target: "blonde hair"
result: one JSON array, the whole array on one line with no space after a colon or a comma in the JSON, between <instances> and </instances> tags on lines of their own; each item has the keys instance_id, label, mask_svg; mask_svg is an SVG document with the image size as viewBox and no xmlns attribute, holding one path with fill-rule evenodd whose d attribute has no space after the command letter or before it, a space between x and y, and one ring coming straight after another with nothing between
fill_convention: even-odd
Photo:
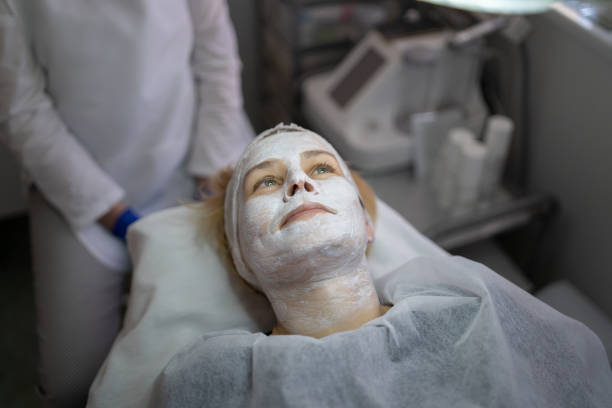
<instances>
[{"instance_id":1,"label":"blonde hair","mask_svg":"<svg viewBox=\"0 0 612 408\"><path fill-rule=\"evenodd\" d=\"M220 257L235 274L249 287L254 290L256 290L238 274L232 259L227 237L225 233L224 220L224 206L227 187L233 173L233 167L227 167L217 172L210 180L210 189L213 193L209 196L203 197L203 202L201 206L202 216L202 225L205 232L211 242L215 245ZM376 199L374 192L364 179L357 173L351 170L351 174L361 196L365 210L367 211L372 221L373 226L375 226L377 214ZM366 251L366 255L369 254L369 245Z\"/></svg>"}]
</instances>

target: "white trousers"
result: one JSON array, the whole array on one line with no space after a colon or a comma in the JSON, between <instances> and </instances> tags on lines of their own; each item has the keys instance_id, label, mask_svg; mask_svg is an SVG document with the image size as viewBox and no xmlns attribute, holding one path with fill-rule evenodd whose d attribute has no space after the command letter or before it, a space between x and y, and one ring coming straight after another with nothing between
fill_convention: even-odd
<instances>
[{"instance_id":1,"label":"white trousers","mask_svg":"<svg viewBox=\"0 0 612 408\"><path fill-rule=\"evenodd\" d=\"M77 239L64 218L33 188L30 197L30 224L38 339L40 355L39 372L40 389L45 407L85 407L88 390L98 370L105 358L121 326L123 310L123 300L129 284L129 273L111 270L92 257Z\"/></svg>"}]
</instances>

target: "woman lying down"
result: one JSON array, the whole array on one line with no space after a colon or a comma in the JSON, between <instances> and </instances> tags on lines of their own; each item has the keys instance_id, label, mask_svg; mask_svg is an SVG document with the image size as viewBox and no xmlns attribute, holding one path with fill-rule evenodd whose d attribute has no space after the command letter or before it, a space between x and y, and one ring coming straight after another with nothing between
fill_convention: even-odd
<instances>
[{"instance_id":1,"label":"woman lying down","mask_svg":"<svg viewBox=\"0 0 612 408\"><path fill-rule=\"evenodd\" d=\"M307 407L612 407L612 374L601 341L586 327L552 309L483 266L459 257L417 258L374 284L367 269L366 248L374 238L372 206L365 203L367 188L359 182L333 148L317 134L294 125L280 126L259 135L248 147L232 172L225 172L220 195L206 203L212 218L223 224L221 242L228 250L231 264L247 284L266 295L278 320L271 335L237 330L210 333L173 358L156 381L155 400L159 406L180 407L286 406Z\"/></svg>"}]
</instances>

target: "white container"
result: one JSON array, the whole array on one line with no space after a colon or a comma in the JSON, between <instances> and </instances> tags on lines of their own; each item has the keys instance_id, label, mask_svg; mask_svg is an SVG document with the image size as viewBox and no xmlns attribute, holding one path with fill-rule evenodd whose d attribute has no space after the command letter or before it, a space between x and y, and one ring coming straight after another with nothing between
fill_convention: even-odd
<instances>
[{"instance_id":1,"label":"white container","mask_svg":"<svg viewBox=\"0 0 612 408\"><path fill-rule=\"evenodd\" d=\"M487 154L481 187L481 196L485 199L490 199L500 184L504 167L510 146L512 134L514 127L512 120L505 116L499 115L490 116L487 121L485 133L485 142L487 150Z\"/></svg>"},{"instance_id":2,"label":"white container","mask_svg":"<svg viewBox=\"0 0 612 408\"><path fill-rule=\"evenodd\" d=\"M483 177L483 173L487 156L487 148L480 142L473 140L471 143L467 143L462 146L460 163L458 167L457 178L455 203L454 207L460 210L472 207L477 204L480 196L480 189Z\"/></svg>"},{"instance_id":3,"label":"white container","mask_svg":"<svg viewBox=\"0 0 612 408\"><path fill-rule=\"evenodd\" d=\"M463 146L471 144L475 142L474 135L471 131L465 128L454 128L449 133L446 144L444 145L436 163L432 180L434 191L438 198L440 206L445 209L450 208L455 203L458 178L457 177L463 154Z\"/></svg>"},{"instance_id":4,"label":"white container","mask_svg":"<svg viewBox=\"0 0 612 408\"><path fill-rule=\"evenodd\" d=\"M420 113L412 115L410 122L411 132L415 138L415 174L419 180L424 180L431 176L432 171L435 161L441 150L448 136L450 130L460 124L462 119L462 113L457 109L448 109L448 110Z\"/></svg>"}]
</instances>

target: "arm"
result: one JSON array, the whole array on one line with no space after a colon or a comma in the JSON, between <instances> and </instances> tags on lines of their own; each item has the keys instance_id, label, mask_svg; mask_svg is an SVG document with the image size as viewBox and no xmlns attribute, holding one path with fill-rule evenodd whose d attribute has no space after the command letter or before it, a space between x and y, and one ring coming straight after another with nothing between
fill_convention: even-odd
<instances>
[{"instance_id":1,"label":"arm","mask_svg":"<svg viewBox=\"0 0 612 408\"><path fill-rule=\"evenodd\" d=\"M72 226L79 228L101 219L108 213L107 223L113 220L111 210L120 204L124 192L99 166L68 129L54 108L52 100L46 93L43 73L35 63L18 18L2 0L0 4L0 108L0 141L11 150L43 195L61 212Z\"/></svg>"},{"instance_id":2,"label":"arm","mask_svg":"<svg viewBox=\"0 0 612 408\"><path fill-rule=\"evenodd\" d=\"M250 126L245 118L242 107L242 96L240 75L241 65L237 50L236 39L225 0L206 1L202 0L189 0L194 30L194 46L192 64L198 102L196 112L195 135L188 169L194 176L205 177L212 175L216 171L237 159L253 136Z\"/></svg>"}]
</instances>

